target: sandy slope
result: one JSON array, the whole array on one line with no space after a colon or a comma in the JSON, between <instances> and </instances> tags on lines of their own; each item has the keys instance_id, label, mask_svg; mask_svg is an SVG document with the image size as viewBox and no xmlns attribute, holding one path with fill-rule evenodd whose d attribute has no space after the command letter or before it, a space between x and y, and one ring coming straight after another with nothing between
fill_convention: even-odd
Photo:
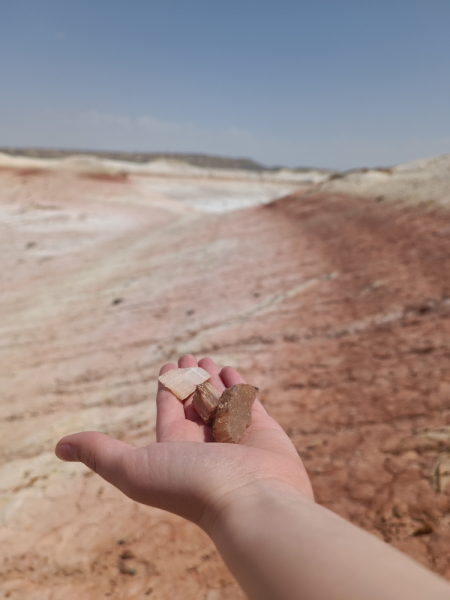
<instances>
[{"instance_id":1,"label":"sandy slope","mask_svg":"<svg viewBox=\"0 0 450 600\"><path fill-rule=\"evenodd\" d=\"M157 160L144 164L99 158L85 155L72 156L59 160L11 156L0 152L0 168L25 173L60 173L69 174L88 179L128 182L127 190L131 200L148 202L148 198L158 197L174 199L203 212L221 213L238 208L245 208L269 202L276 198L299 189L307 189L328 179L329 171L311 169L302 171L283 169L274 172L270 171L255 172L250 170L201 168L180 161Z\"/></svg>"},{"instance_id":2,"label":"sandy slope","mask_svg":"<svg viewBox=\"0 0 450 600\"><path fill-rule=\"evenodd\" d=\"M286 429L306 462L319 501L450 578L450 489L446 475L450 444L450 214L437 203L417 206L361 200L347 194L312 189L311 184L255 180L245 175L181 172L136 173L114 164L62 167L60 162L10 164L0 169L0 370L1 502L0 589L5 597L55 600L77 598L232 599L244 598L207 538L192 525L176 517L130 502L82 466L60 463L53 455L53 446L62 434L93 428L139 445L154 440L156 376L161 364L186 352L212 356L221 364L237 365L262 391L261 400ZM298 185L302 191L278 202L223 214L193 210L216 192L224 211L223 197L266 200Z\"/></svg>"},{"instance_id":3,"label":"sandy slope","mask_svg":"<svg viewBox=\"0 0 450 600\"><path fill-rule=\"evenodd\" d=\"M389 168L358 170L335 174L320 186L322 192L333 192L357 195L363 197L374 198L378 201L389 200L401 200L409 203L436 202L446 205L450 205L450 155L443 155L419 160Z\"/></svg>"}]
</instances>

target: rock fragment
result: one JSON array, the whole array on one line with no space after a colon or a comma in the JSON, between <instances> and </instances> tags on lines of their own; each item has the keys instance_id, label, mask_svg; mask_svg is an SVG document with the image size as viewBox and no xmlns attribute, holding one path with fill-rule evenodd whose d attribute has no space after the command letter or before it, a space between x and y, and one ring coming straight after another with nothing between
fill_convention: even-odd
<instances>
[{"instance_id":1,"label":"rock fragment","mask_svg":"<svg viewBox=\"0 0 450 600\"><path fill-rule=\"evenodd\" d=\"M212 425L216 414L217 408L220 402L221 393L207 381L199 385L198 385L193 397L193 405L204 422L208 425Z\"/></svg>"},{"instance_id":2,"label":"rock fragment","mask_svg":"<svg viewBox=\"0 0 450 600\"><path fill-rule=\"evenodd\" d=\"M450 453L444 453L439 456L437 461L433 470L433 479L434 487L436 492L444 492L450 483Z\"/></svg>"},{"instance_id":3,"label":"rock fragment","mask_svg":"<svg viewBox=\"0 0 450 600\"><path fill-rule=\"evenodd\" d=\"M417 436L428 439L433 440L445 442L450 441L450 427L441 427L443 428L429 429L425 429L417 433Z\"/></svg>"},{"instance_id":4,"label":"rock fragment","mask_svg":"<svg viewBox=\"0 0 450 600\"><path fill-rule=\"evenodd\" d=\"M252 405L255 399L258 388L248 384L238 384L230 388L227 388L222 394L214 422L213 429L213 434L216 442L234 443L238 443L242 436L247 426L251 423L252 411Z\"/></svg>"},{"instance_id":5,"label":"rock fragment","mask_svg":"<svg viewBox=\"0 0 450 600\"><path fill-rule=\"evenodd\" d=\"M200 367L190 367L186 368L180 368L171 370L164 374L157 379L176 396L181 401L185 399L195 391L197 385L201 384L210 378L210 374L205 370Z\"/></svg>"}]
</instances>

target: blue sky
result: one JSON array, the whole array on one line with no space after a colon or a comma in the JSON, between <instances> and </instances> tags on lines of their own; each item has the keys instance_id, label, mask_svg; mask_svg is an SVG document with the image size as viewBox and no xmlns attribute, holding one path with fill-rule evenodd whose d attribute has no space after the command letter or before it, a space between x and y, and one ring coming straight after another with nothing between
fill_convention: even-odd
<instances>
[{"instance_id":1,"label":"blue sky","mask_svg":"<svg viewBox=\"0 0 450 600\"><path fill-rule=\"evenodd\" d=\"M36 146L108 150L191 152L250 157L269 165L312 166L339 168L388 165L442 153L450 153L450 2L446 0L398 0L370 2L362 0L132 0L124 1L106 0L0 0L0 146Z\"/></svg>"}]
</instances>

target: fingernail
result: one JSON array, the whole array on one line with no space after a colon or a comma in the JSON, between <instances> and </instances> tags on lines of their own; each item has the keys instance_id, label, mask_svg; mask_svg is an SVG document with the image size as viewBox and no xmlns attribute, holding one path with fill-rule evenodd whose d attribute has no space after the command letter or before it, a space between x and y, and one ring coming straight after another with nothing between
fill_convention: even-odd
<instances>
[{"instance_id":1,"label":"fingernail","mask_svg":"<svg viewBox=\"0 0 450 600\"><path fill-rule=\"evenodd\" d=\"M67 443L62 443L64 444L59 444L56 448L56 454L59 459L66 461L78 461L75 447L71 444Z\"/></svg>"}]
</instances>

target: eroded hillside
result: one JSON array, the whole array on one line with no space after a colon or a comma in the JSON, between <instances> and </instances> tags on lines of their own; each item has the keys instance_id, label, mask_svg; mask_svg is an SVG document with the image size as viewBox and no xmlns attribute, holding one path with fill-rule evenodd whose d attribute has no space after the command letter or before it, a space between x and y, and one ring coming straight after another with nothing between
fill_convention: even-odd
<instances>
[{"instance_id":1,"label":"eroded hillside","mask_svg":"<svg viewBox=\"0 0 450 600\"><path fill-rule=\"evenodd\" d=\"M131 502L81 465L59 462L52 451L62 434L93 428L140 446L155 440L155 383L160 365L187 352L236 367L261 390L260 400L291 436L310 473L318 501L399 548L450 579L450 257L450 212L438 203L388 203L315 187L313 181L263 181L238 175L218 180L191 174L139 174L107 169L39 168L23 162L0 170L0 309L1 551L0 589L7 598L124 598L231 600L244 597L207 537L195 527L172 515ZM233 200L226 210L251 197L250 208L225 212L198 211L214 199L214 189L222 211L224 194ZM299 191L273 203L267 201L295 188Z\"/></svg>"}]
</instances>

